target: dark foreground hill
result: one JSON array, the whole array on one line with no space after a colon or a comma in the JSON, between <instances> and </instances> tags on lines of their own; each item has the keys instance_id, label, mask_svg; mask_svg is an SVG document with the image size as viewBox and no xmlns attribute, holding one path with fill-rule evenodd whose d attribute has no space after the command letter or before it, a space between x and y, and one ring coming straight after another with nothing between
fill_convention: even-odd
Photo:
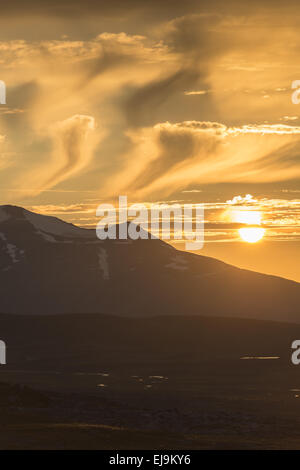
<instances>
[{"instance_id":1,"label":"dark foreground hill","mask_svg":"<svg viewBox=\"0 0 300 470\"><path fill-rule=\"evenodd\" d=\"M300 339L300 325L265 321L228 318L185 316L168 316L141 318L131 318L92 314L80 315L52 315L46 316L0 315L0 337L7 343L7 365L1 368L1 372L11 368L40 370L77 371L81 369L85 372L97 368L118 367L122 369L123 365L136 367L139 363L146 364L162 364L171 362L176 365L197 364L204 362L216 362L231 359L239 362L240 357L278 356L290 365L291 344L294 339Z\"/></svg>"},{"instance_id":2,"label":"dark foreground hill","mask_svg":"<svg viewBox=\"0 0 300 470\"><path fill-rule=\"evenodd\" d=\"M212 258L179 251L159 240L145 240L129 241L111 240L101 241L97 239L95 231L82 229L52 217L41 216L15 206L0 206L0 312L19 314L47 314L102 313L141 317L159 315L201 315L267 319L283 321L299 322L300 283L236 268Z\"/></svg>"},{"instance_id":3,"label":"dark foreground hill","mask_svg":"<svg viewBox=\"0 0 300 470\"><path fill-rule=\"evenodd\" d=\"M169 316L153 318L123 318L99 315L19 316L3 314L0 318L0 336L7 344L7 366L1 366L0 403L0 448L109 449L171 449L300 448L300 367L291 364L291 342L300 338L300 326L286 323L223 318Z\"/></svg>"}]
</instances>

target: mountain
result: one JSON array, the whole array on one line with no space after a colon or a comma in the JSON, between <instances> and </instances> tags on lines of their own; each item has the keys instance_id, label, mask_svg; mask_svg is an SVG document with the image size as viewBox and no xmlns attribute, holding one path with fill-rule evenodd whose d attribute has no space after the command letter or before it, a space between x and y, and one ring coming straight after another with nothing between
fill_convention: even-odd
<instances>
[{"instance_id":1,"label":"mountain","mask_svg":"<svg viewBox=\"0 0 300 470\"><path fill-rule=\"evenodd\" d=\"M0 312L19 314L55 314L102 313L128 316L191 315L223 316L300 322L298 311L300 302L300 284L274 276L265 275L237 268L212 258L179 251L160 240L99 240L94 230L83 229L55 218L36 214L19 207L0 205Z\"/></svg>"}]
</instances>

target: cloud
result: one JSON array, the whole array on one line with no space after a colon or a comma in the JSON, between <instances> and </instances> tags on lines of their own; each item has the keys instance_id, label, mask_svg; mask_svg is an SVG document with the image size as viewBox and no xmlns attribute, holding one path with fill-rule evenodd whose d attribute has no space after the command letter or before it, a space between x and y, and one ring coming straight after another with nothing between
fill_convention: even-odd
<instances>
[{"instance_id":1,"label":"cloud","mask_svg":"<svg viewBox=\"0 0 300 470\"><path fill-rule=\"evenodd\" d=\"M158 178L162 177L167 173L191 160L195 157L199 160L214 152L221 141L226 126L217 123L199 122L192 121L179 124L164 123L154 126L154 132L158 153L157 158L149 163L143 171L143 175L139 175L137 179L132 183L133 189L140 189L150 184Z\"/></svg>"},{"instance_id":2,"label":"cloud","mask_svg":"<svg viewBox=\"0 0 300 470\"><path fill-rule=\"evenodd\" d=\"M159 31L164 43L169 49L169 65L167 73L162 73L149 83L141 86L133 86L127 90L128 96L124 103L124 111L127 118L129 127L141 127L154 122L161 107L178 95L186 93L189 89L201 84L206 85L212 63L226 51L229 45L226 40L219 41L214 29L220 21L219 15L201 15L193 14L174 19L163 25Z\"/></svg>"},{"instance_id":3,"label":"cloud","mask_svg":"<svg viewBox=\"0 0 300 470\"><path fill-rule=\"evenodd\" d=\"M141 197L157 193L167 195L177 190L181 190L193 183L204 184L226 182L268 182L286 180L300 176L299 154L300 150L299 127L275 124L265 125L249 125L228 127L221 123L201 121L186 121L179 123L160 123L150 128L140 129L129 134L133 147L128 155L124 156L125 167L111 184L114 192L121 191Z\"/></svg>"},{"instance_id":4,"label":"cloud","mask_svg":"<svg viewBox=\"0 0 300 470\"><path fill-rule=\"evenodd\" d=\"M258 201L254 198L253 197L251 194L247 194L244 196L234 196L232 200L228 200L227 199L226 204L233 205L237 205L252 204Z\"/></svg>"},{"instance_id":5,"label":"cloud","mask_svg":"<svg viewBox=\"0 0 300 470\"><path fill-rule=\"evenodd\" d=\"M46 215L62 215L87 214L91 214L95 220L95 215L97 204L78 203L76 204L62 204L58 205L50 204L27 206L28 209L34 212L40 213Z\"/></svg>"},{"instance_id":6,"label":"cloud","mask_svg":"<svg viewBox=\"0 0 300 470\"><path fill-rule=\"evenodd\" d=\"M11 149L16 154L14 174L1 173L1 178L9 188L25 188L27 193L37 194L42 190L52 187L75 173L79 173L83 167L80 163L85 162L84 169L92 162L90 148L95 143L94 149L97 154L92 163L100 166L119 158L117 143L122 144L125 128L122 123L122 119L118 101L119 90L128 82L141 83L151 80L156 75L162 59L168 54L166 48L155 41L150 41L142 35L133 35L122 33L100 33L94 38L87 41L70 40L65 38L58 40L27 41L23 40L1 41L0 46L2 68L8 87L8 106L0 110L0 122L6 134ZM82 153L79 149L79 141L86 130L91 131L86 120L78 118L64 121L66 116L92 116L98 122L107 119L103 127L110 129L110 135L106 137L107 147L103 150L97 146L103 138L103 133L98 127L94 133L88 132L87 149ZM76 144L71 149L71 139L66 143L69 133ZM60 124L54 128L52 123L59 120ZM55 144L55 153L50 151ZM100 173L97 182L103 177Z\"/></svg>"},{"instance_id":7,"label":"cloud","mask_svg":"<svg viewBox=\"0 0 300 470\"><path fill-rule=\"evenodd\" d=\"M3 170L12 164L12 157L11 153L6 151L5 147L6 137L5 135L0 135L0 169Z\"/></svg>"},{"instance_id":8,"label":"cloud","mask_svg":"<svg viewBox=\"0 0 300 470\"><path fill-rule=\"evenodd\" d=\"M132 144L128 153L123 157L124 167L118 175L110 180L110 184L103 188L103 193L126 191L129 193L147 192L151 185L165 176L167 178L170 173L180 171L186 165L190 165L193 160L206 160L211 153L215 152L218 146L222 144L223 139L226 134L226 126L219 123L207 122L185 121L187 122L172 124L168 122L164 123L160 123L150 128L146 128L129 131L128 136L131 140Z\"/></svg>"},{"instance_id":9,"label":"cloud","mask_svg":"<svg viewBox=\"0 0 300 470\"><path fill-rule=\"evenodd\" d=\"M227 132L235 135L240 134L270 134L285 135L300 134L300 126L292 126L281 124L273 124L271 125L246 125L238 127L229 128Z\"/></svg>"},{"instance_id":10,"label":"cloud","mask_svg":"<svg viewBox=\"0 0 300 470\"><path fill-rule=\"evenodd\" d=\"M280 120L287 121L294 121L299 119L299 117L297 116L282 116L284 117L280 118Z\"/></svg>"},{"instance_id":11,"label":"cloud","mask_svg":"<svg viewBox=\"0 0 300 470\"><path fill-rule=\"evenodd\" d=\"M197 91L186 91L185 90L184 95L188 96L193 95L204 95L208 93L208 90L199 90Z\"/></svg>"},{"instance_id":12,"label":"cloud","mask_svg":"<svg viewBox=\"0 0 300 470\"><path fill-rule=\"evenodd\" d=\"M36 195L55 186L63 181L80 172L87 167L91 160L95 143L99 141L99 133L96 137L92 134L96 127L94 117L85 115L76 115L59 122L52 126L48 136L52 141L52 151L48 154L44 155L40 162L23 173L20 177L16 178L14 182L19 191L23 193L23 196ZM9 191L14 194L14 187Z\"/></svg>"},{"instance_id":13,"label":"cloud","mask_svg":"<svg viewBox=\"0 0 300 470\"><path fill-rule=\"evenodd\" d=\"M84 4L81 0L73 0L72 2L55 0L45 0L41 2L38 0L30 0L25 3L21 0L15 0L12 2L6 2L1 9L2 16L40 17L45 15L48 18L62 18L65 20L73 20L77 18L96 17L98 20L104 17L111 20L115 20L121 17L124 22L129 12L133 12L134 16L146 17L147 21L152 21L164 18L181 16L183 14L196 9L206 9L211 5L211 1L202 1L200 6L198 0L186 0L184 3L179 0L166 0L162 3L161 0L151 0L151 2L142 2L138 0L110 0L109 2L96 0L85 0Z\"/></svg>"},{"instance_id":14,"label":"cloud","mask_svg":"<svg viewBox=\"0 0 300 470\"><path fill-rule=\"evenodd\" d=\"M204 184L228 182L269 182L297 178L299 174L299 126L285 126L298 113L290 99L290 75L297 72L295 65L299 46L296 14L286 18L289 32L283 28L280 37L274 39L264 12L256 10L254 15L242 15L248 9L232 1L225 7L219 2L144 2L129 0L130 8L121 1L101 2L87 0L84 4L76 0L70 5L30 0L25 7L18 3L19 10L8 3L3 6L0 26L10 23L5 16L14 10L15 16L10 18L16 28L1 29L0 60L2 77L8 85L8 109L0 111L0 123L9 143L9 150L16 153L14 172L2 172L0 184L25 188L34 194L68 180L67 184L58 188L100 189L107 194L118 194L123 189L143 198L145 194L155 198L179 190ZM86 122L68 121L67 116L91 116L106 129L105 140L98 128L84 139ZM279 21L281 16L273 14L269 18L271 25ZM290 117L279 124L271 124L280 116ZM29 31L31 23L40 26ZM53 130L53 123L57 121L61 123ZM261 99L266 93L270 100Z\"/></svg>"},{"instance_id":15,"label":"cloud","mask_svg":"<svg viewBox=\"0 0 300 470\"><path fill-rule=\"evenodd\" d=\"M245 195L237 195L228 200L213 200L209 203L204 203L205 211L205 237L214 237L216 241L230 241L238 228L250 222L249 215L245 218L243 217L251 211L253 224L259 223L263 223L264 228L268 229L268 236L278 240L284 239L285 236L293 239L299 238L300 234L300 200L292 199L283 199L255 197L249 193ZM27 209L47 215L59 216L68 221L87 228L94 228L98 221L96 215L96 208L99 203L99 199L91 202L85 202L74 204L42 204L31 206L26 206ZM182 200L166 200L164 201L155 201L154 204L179 204L182 208L186 201ZM143 204L150 208L154 201L148 202L144 200ZM195 203L191 205L195 208Z\"/></svg>"},{"instance_id":16,"label":"cloud","mask_svg":"<svg viewBox=\"0 0 300 470\"><path fill-rule=\"evenodd\" d=\"M199 193L203 192L202 190L194 189L190 190L185 190L181 192L183 193Z\"/></svg>"},{"instance_id":17,"label":"cloud","mask_svg":"<svg viewBox=\"0 0 300 470\"><path fill-rule=\"evenodd\" d=\"M57 163L59 167L43 184L43 189L55 186L57 184L76 172L84 168L90 160L91 156L91 152L87 145L87 140L89 133L95 129L95 122L94 117L82 115L75 115L59 123L54 128L55 138L56 142L54 152Z\"/></svg>"}]
</instances>

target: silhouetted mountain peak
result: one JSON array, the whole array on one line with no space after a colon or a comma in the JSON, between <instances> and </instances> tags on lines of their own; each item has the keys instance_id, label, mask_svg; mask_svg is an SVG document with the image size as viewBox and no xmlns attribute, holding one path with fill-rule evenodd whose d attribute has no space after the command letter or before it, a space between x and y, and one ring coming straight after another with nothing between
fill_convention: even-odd
<instances>
[{"instance_id":1,"label":"silhouetted mountain peak","mask_svg":"<svg viewBox=\"0 0 300 470\"><path fill-rule=\"evenodd\" d=\"M0 312L6 313L35 314L84 313L102 313L132 316L147 316L171 314L190 315L206 315L265 319L300 322L297 309L300 301L300 284L273 276L261 274L237 268L215 259L177 250L161 240L99 240L96 236L96 231L80 228L54 217L37 214L19 207L6 205L0 208Z\"/></svg>"},{"instance_id":2,"label":"silhouetted mountain peak","mask_svg":"<svg viewBox=\"0 0 300 470\"><path fill-rule=\"evenodd\" d=\"M8 222L9 226L19 222L19 230L21 229L20 224L27 225L27 231L29 225L36 234L47 234L60 237L88 238L96 238L95 231L83 229L72 224L55 217L38 214L30 211L21 207L10 205L2 205L0 208L0 229L2 224ZM44 239L50 241L49 237Z\"/></svg>"},{"instance_id":3,"label":"silhouetted mountain peak","mask_svg":"<svg viewBox=\"0 0 300 470\"><path fill-rule=\"evenodd\" d=\"M23 215L24 210L22 207L11 205L1 205L0 208L0 222L8 218L20 218L24 217L24 213Z\"/></svg>"}]
</instances>

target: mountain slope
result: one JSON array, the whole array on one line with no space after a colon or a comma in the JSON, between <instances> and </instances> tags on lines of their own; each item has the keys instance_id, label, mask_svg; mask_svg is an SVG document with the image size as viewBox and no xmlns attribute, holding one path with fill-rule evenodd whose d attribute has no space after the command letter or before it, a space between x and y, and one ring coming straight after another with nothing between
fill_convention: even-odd
<instances>
[{"instance_id":1,"label":"mountain slope","mask_svg":"<svg viewBox=\"0 0 300 470\"><path fill-rule=\"evenodd\" d=\"M298 311L300 299L300 284L280 278L240 269L208 257L182 252L159 240L109 240L101 241L97 239L95 231L83 229L55 218L38 215L21 208L12 206L0 206L0 311L6 313L33 314L82 313L102 313L138 316L169 314L207 315L267 319L300 322Z\"/></svg>"}]
</instances>

